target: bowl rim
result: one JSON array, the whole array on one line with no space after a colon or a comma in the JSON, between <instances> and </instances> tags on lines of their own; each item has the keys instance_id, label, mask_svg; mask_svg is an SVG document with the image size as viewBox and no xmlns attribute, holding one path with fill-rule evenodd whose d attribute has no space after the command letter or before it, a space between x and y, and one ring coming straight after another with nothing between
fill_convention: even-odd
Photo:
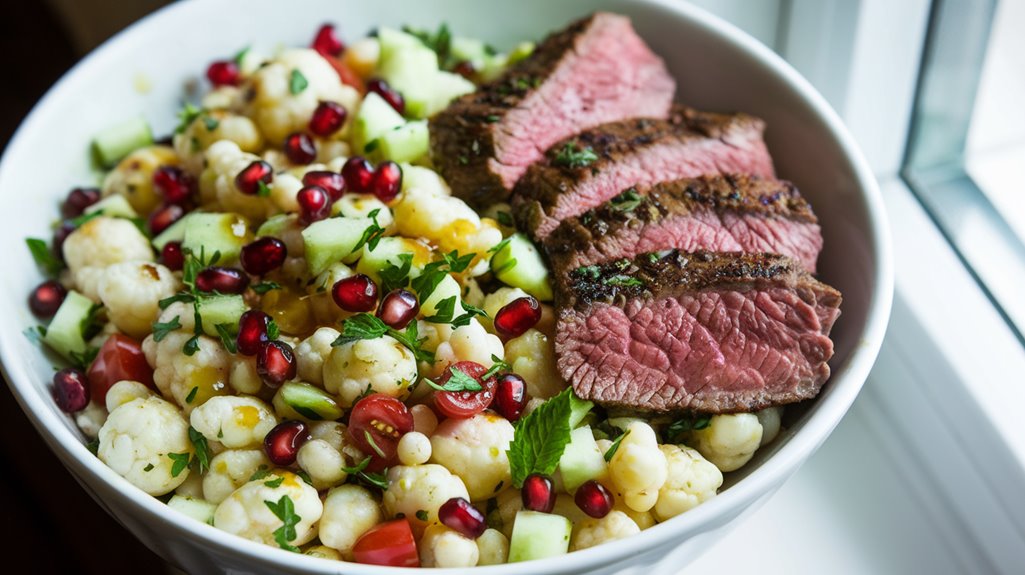
<instances>
[{"instance_id":1,"label":"bowl rim","mask_svg":"<svg viewBox=\"0 0 1025 575\"><path fill-rule=\"evenodd\" d=\"M854 401L875 361L888 323L893 293L893 266L890 235L882 197L871 169L836 112L810 83L778 55L740 29L701 8L674 0L623 0L628 3L655 7L676 13L724 43L733 45L789 86L831 134L850 163L865 205L875 259L868 311L859 341L844 364L831 376L832 391L821 400L802 428L754 471L716 497L678 517L645 530L636 535L562 556L516 564L474 567L472 572L484 575L517 574L527 571L544 573L595 568L649 551L685 534L698 534L702 525L715 523L715 518L751 503L783 482L826 439ZM335 561L292 553L236 536L169 510L164 503L138 489L95 457L45 402L50 399L29 383L35 379L16 349L16 337L22 337L20 330L0 331L0 368L18 403L45 441L90 493L101 499L90 484L98 480L118 501L120 509L131 509L135 518L178 537L186 537L227 556L240 555L263 562L266 566L317 573L336 573L341 565L347 572L375 575L394 572L396 568ZM0 162L0 190L4 189L5 174L13 169L8 157L45 114L54 95L88 74L97 63L112 56L117 46L134 41L168 13L192 9L200 0L190 0L165 6L125 28L78 62L47 91L14 133ZM466 569L436 569L440 573L460 573Z\"/></svg>"}]
</instances>

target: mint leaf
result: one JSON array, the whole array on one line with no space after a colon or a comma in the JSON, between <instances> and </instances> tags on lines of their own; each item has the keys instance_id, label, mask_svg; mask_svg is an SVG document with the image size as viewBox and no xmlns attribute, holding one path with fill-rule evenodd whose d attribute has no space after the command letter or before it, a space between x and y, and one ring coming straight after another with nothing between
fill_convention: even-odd
<instances>
[{"instance_id":1,"label":"mint leaf","mask_svg":"<svg viewBox=\"0 0 1025 575\"><path fill-rule=\"evenodd\" d=\"M58 257L53 252L45 241L37 238L27 238L26 243L38 267L48 276L55 276L60 273L64 266Z\"/></svg>"},{"instance_id":2,"label":"mint leaf","mask_svg":"<svg viewBox=\"0 0 1025 575\"><path fill-rule=\"evenodd\" d=\"M179 123L174 132L177 134L183 133L192 123L196 119L203 113L203 110L196 107L190 103L186 102L182 110L178 114Z\"/></svg>"},{"instance_id":3,"label":"mint leaf","mask_svg":"<svg viewBox=\"0 0 1025 575\"><path fill-rule=\"evenodd\" d=\"M168 453L167 457L173 461L171 472L172 477L176 477L179 475L188 467L191 457L189 453Z\"/></svg>"},{"instance_id":4,"label":"mint leaf","mask_svg":"<svg viewBox=\"0 0 1025 575\"><path fill-rule=\"evenodd\" d=\"M684 439L683 435L689 431L706 429L710 424L711 415L705 414L695 414L688 417L684 417L674 422L667 427L664 434L666 439L672 443L679 443Z\"/></svg>"},{"instance_id":5,"label":"mint leaf","mask_svg":"<svg viewBox=\"0 0 1025 575\"><path fill-rule=\"evenodd\" d=\"M423 340L419 338L417 322L412 320L403 332L386 326L379 318L368 313L362 313L350 317L343 321L341 334L331 345L338 346L356 341L374 339L389 335L412 351L417 361L433 362L434 354L422 348Z\"/></svg>"},{"instance_id":6,"label":"mint leaf","mask_svg":"<svg viewBox=\"0 0 1025 575\"><path fill-rule=\"evenodd\" d=\"M175 316L172 321L162 323L158 322L152 323L153 337L156 342L160 342L170 333L182 327L180 320L180 316Z\"/></svg>"},{"instance_id":7,"label":"mint leaf","mask_svg":"<svg viewBox=\"0 0 1025 575\"><path fill-rule=\"evenodd\" d=\"M227 323L215 324L216 330L221 339L223 345L228 352L232 354L237 353L236 338L236 326Z\"/></svg>"},{"instance_id":8,"label":"mint leaf","mask_svg":"<svg viewBox=\"0 0 1025 575\"><path fill-rule=\"evenodd\" d=\"M283 524L273 532L276 541L282 549L298 552L299 548L289 543L297 538L295 526L301 521L301 517L295 514L294 504L288 495L283 495L276 503L271 501L263 501L267 506Z\"/></svg>"},{"instance_id":9,"label":"mint leaf","mask_svg":"<svg viewBox=\"0 0 1025 575\"><path fill-rule=\"evenodd\" d=\"M389 261L387 266L378 273L381 280L381 293L389 293L395 289L402 288L407 286L412 265L413 254L409 253L403 253L396 256L401 264L397 266Z\"/></svg>"},{"instance_id":10,"label":"mint leaf","mask_svg":"<svg viewBox=\"0 0 1025 575\"><path fill-rule=\"evenodd\" d=\"M280 335L280 329L278 325L275 320L271 319L267 325L267 335L270 340L273 341L278 339Z\"/></svg>"},{"instance_id":11,"label":"mint leaf","mask_svg":"<svg viewBox=\"0 0 1025 575\"><path fill-rule=\"evenodd\" d=\"M280 486L284 481L284 477L279 476L274 479L270 480L264 482L264 485L271 488L276 488Z\"/></svg>"},{"instance_id":12,"label":"mint leaf","mask_svg":"<svg viewBox=\"0 0 1025 575\"><path fill-rule=\"evenodd\" d=\"M590 402L579 399L573 393L572 388L568 388L559 394L551 398L516 423L514 438L507 451L514 485L519 488L527 476L533 473L550 475L554 472L570 438L572 418L574 414L590 408Z\"/></svg>"},{"instance_id":13,"label":"mint leaf","mask_svg":"<svg viewBox=\"0 0 1025 575\"><path fill-rule=\"evenodd\" d=\"M613 457L618 450L621 443L624 438L629 434L629 430L625 431L627 432L621 434L615 439L610 447L604 455L605 462L610 462Z\"/></svg>"},{"instance_id":14,"label":"mint leaf","mask_svg":"<svg viewBox=\"0 0 1025 575\"><path fill-rule=\"evenodd\" d=\"M438 384L428 379L423 380L431 387L440 391L459 392L468 391L475 392L483 389L480 383L475 379L456 367L452 366L449 370L451 374L448 380L443 384Z\"/></svg>"},{"instance_id":15,"label":"mint leaf","mask_svg":"<svg viewBox=\"0 0 1025 575\"><path fill-rule=\"evenodd\" d=\"M645 284L643 280L631 276L619 274L602 280L604 284L612 286L621 287L644 286Z\"/></svg>"},{"instance_id":16,"label":"mint leaf","mask_svg":"<svg viewBox=\"0 0 1025 575\"><path fill-rule=\"evenodd\" d=\"M500 372L512 372L512 366L501 358L498 357L492 354L490 359L493 361L493 365L483 374L481 379L485 380L496 375Z\"/></svg>"},{"instance_id":17,"label":"mint leaf","mask_svg":"<svg viewBox=\"0 0 1025 575\"><path fill-rule=\"evenodd\" d=\"M197 471L201 474L205 473L209 467L210 455L207 440L203 434L199 432L191 426L188 428L188 436L195 449L195 453L193 457L193 461L198 467Z\"/></svg>"},{"instance_id":18,"label":"mint leaf","mask_svg":"<svg viewBox=\"0 0 1025 575\"><path fill-rule=\"evenodd\" d=\"M289 80L289 90L292 95L296 95L304 91L308 85L308 81L304 75L297 69L292 69Z\"/></svg>"},{"instance_id":19,"label":"mint leaf","mask_svg":"<svg viewBox=\"0 0 1025 575\"><path fill-rule=\"evenodd\" d=\"M281 285L276 282L270 281L265 280L253 285L252 288L255 293L259 295L263 295L269 292L269 291L281 289Z\"/></svg>"},{"instance_id":20,"label":"mint leaf","mask_svg":"<svg viewBox=\"0 0 1025 575\"><path fill-rule=\"evenodd\" d=\"M372 250L376 249L378 243L385 233L385 229L378 224L377 217L380 211L380 208L370 211L368 217L372 219L371 225L366 228L357 244L352 248L352 252L356 252L366 245Z\"/></svg>"},{"instance_id":21,"label":"mint leaf","mask_svg":"<svg viewBox=\"0 0 1025 575\"><path fill-rule=\"evenodd\" d=\"M256 481L266 477L271 473L266 465L260 465L256 471L251 475L248 481Z\"/></svg>"},{"instance_id":22,"label":"mint leaf","mask_svg":"<svg viewBox=\"0 0 1025 575\"><path fill-rule=\"evenodd\" d=\"M369 455L354 467L343 466L342 471L349 475L354 475L360 473L366 469L372 459Z\"/></svg>"}]
</instances>

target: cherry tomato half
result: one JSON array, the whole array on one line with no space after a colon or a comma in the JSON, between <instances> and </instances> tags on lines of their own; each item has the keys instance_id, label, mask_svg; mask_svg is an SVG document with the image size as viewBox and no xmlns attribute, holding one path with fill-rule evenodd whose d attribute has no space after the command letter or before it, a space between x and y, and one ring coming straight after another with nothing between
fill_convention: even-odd
<instances>
[{"instance_id":1,"label":"cherry tomato half","mask_svg":"<svg viewBox=\"0 0 1025 575\"><path fill-rule=\"evenodd\" d=\"M376 393L366 396L354 405L350 415L348 433L354 444L364 453L370 455L372 459L367 469L373 473L398 463L397 446L401 436L413 430L414 418L408 409L400 400L383 394Z\"/></svg>"},{"instance_id":2,"label":"cherry tomato half","mask_svg":"<svg viewBox=\"0 0 1025 575\"><path fill-rule=\"evenodd\" d=\"M420 563L415 541L408 521L403 518L382 523L368 530L355 541L353 548L353 554L355 561L360 563L399 567L419 567Z\"/></svg>"},{"instance_id":3,"label":"cherry tomato half","mask_svg":"<svg viewBox=\"0 0 1025 575\"><path fill-rule=\"evenodd\" d=\"M144 354L140 343L130 337L119 334L114 334L109 337L100 349L87 374L90 383L91 395L92 400L104 405L107 392L115 383L124 380L138 381L154 389L153 370L149 365Z\"/></svg>"},{"instance_id":4,"label":"cherry tomato half","mask_svg":"<svg viewBox=\"0 0 1025 575\"><path fill-rule=\"evenodd\" d=\"M483 389L479 391L462 391L458 392L442 391L436 391L434 395L434 403L437 410L443 415L450 418L468 418L486 409L492 403L496 386L496 378L492 376L482 382L481 378L488 371L483 365L471 361L460 361L446 368L438 384L445 385L452 378L452 369L456 368L477 381Z\"/></svg>"}]
</instances>

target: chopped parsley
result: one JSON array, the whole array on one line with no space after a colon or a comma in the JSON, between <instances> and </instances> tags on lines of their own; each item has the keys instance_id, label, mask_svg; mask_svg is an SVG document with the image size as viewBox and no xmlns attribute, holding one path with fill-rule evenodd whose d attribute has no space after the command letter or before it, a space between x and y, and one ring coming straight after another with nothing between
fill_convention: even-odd
<instances>
[{"instance_id":1,"label":"chopped parsley","mask_svg":"<svg viewBox=\"0 0 1025 575\"><path fill-rule=\"evenodd\" d=\"M218 128L220 123L219 120L208 115L202 117L204 125L208 132L213 132Z\"/></svg>"},{"instance_id":2,"label":"chopped parsley","mask_svg":"<svg viewBox=\"0 0 1025 575\"><path fill-rule=\"evenodd\" d=\"M454 327L459 327L468 325L471 319L476 316L486 316L486 314L482 309L463 302L461 306L465 312L454 318L456 296L451 296L444 299L437 304L435 316L425 317L424 320L432 323L446 323L450 324Z\"/></svg>"},{"instance_id":3,"label":"chopped parsley","mask_svg":"<svg viewBox=\"0 0 1025 575\"><path fill-rule=\"evenodd\" d=\"M614 440L612 444L609 448L604 454L604 458L606 462L610 462L613 457L618 450L621 443L624 437L629 434L629 429L626 432L620 435Z\"/></svg>"},{"instance_id":4,"label":"chopped parsley","mask_svg":"<svg viewBox=\"0 0 1025 575\"><path fill-rule=\"evenodd\" d=\"M638 278L626 275L619 274L619 275L612 276L604 279L603 282L605 285L617 287L623 287L644 286L645 282Z\"/></svg>"},{"instance_id":5,"label":"chopped parsley","mask_svg":"<svg viewBox=\"0 0 1025 575\"><path fill-rule=\"evenodd\" d=\"M276 282L270 281L265 280L253 285L252 288L255 293L259 295L263 295L269 292L269 291L281 289L281 285Z\"/></svg>"},{"instance_id":6,"label":"chopped parsley","mask_svg":"<svg viewBox=\"0 0 1025 575\"><path fill-rule=\"evenodd\" d=\"M261 180L257 180L257 196L263 198L269 197L271 195L271 191L268 184Z\"/></svg>"},{"instance_id":7,"label":"chopped parsley","mask_svg":"<svg viewBox=\"0 0 1025 575\"><path fill-rule=\"evenodd\" d=\"M349 475L355 475L360 473L365 470L371 461L372 457L368 456L354 467L343 466L342 471Z\"/></svg>"},{"instance_id":8,"label":"chopped parsley","mask_svg":"<svg viewBox=\"0 0 1025 575\"><path fill-rule=\"evenodd\" d=\"M557 154L552 163L556 165L574 169L586 167L598 160L598 156L589 145L580 149L576 141L571 142L567 142L561 150Z\"/></svg>"},{"instance_id":9,"label":"chopped parsley","mask_svg":"<svg viewBox=\"0 0 1025 575\"><path fill-rule=\"evenodd\" d=\"M194 106L190 103L186 102L182 110L178 114L179 123L175 130L175 134L181 134L199 117L203 114L203 110Z\"/></svg>"},{"instance_id":10,"label":"chopped parsley","mask_svg":"<svg viewBox=\"0 0 1025 575\"><path fill-rule=\"evenodd\" d=\"M403 26L403 31L417 38L427 47L437 54L439 65L442 69L449 69L457 63L451 53L452 35L447 23L443 22L436 32L432 33L428 31L415 29L407 26Z\"/></svg>"},{"instance_id":11,"label":"chopped parsley","mask_svg":"<svg viewBox=\"0 0 1025 575\"><path fill-rule=\"evenodd\" d=\"M99 348L92 346L88 346L86 350L82 353L72 352L69 353L69 358L74 366L85 371L96 357L99 351Z\"/></svg>"},{"instance_id":12,"label":"chopped parsley","mask_svg":"<svg viewBox=\"0 0 1025 575\"><path fill-rule=\"evenodd\" d=\"M623 212L629 212L637 208L643 200L643 196L634 188L630 188L614 197L609 202L611 208L616 211Z\"/></svg>"},{"instance_id":13,"label":"chopped parsley","mask_svg":"<svg viewBox=\"0 0 1025 575\"><path fill-rule=\"evenodd\" d=\"M388 488L388 482L385 473L370 473L365 471L372 459L369 455L355 466L351 467L342 466L342 471L353 478L357 481L363 483L376 487L383 490Z\"/></svg>"},{"instance_id":14,"label":"chopped parsley","mask_svg":"<svg viewBox=\"0 0 1025 575\"><path fill-rule=\"evenodd\" d=\"M58 258L45 241L37 238L27 238L26 243L37 266L48 276L55 276L60 273L64 266L63 262Z\"/></svg>"},{"instance_id":15,"label":"chopped parsley","mask_svg":"<svg viewBox=\"0 0 1025 575\"><path fill-rule=\"evenodd\" d=\"M204 474L209 467L210 455L208 444L205 436L191 426L188 428L188 436L195 449L192 463L197 466L197 470L200 474Z\"/></svg>"},{"instance_id":16,"label":"chopped parsley","mask_svg":"<svg viewBox=\"0 0 1025 575\"><path fill-rule=\"evenodd\" d=\"M496 214L496 219L500 225L507 227L515 227L514 221L512 216L509 212L503 211L498 211Z\"/></svg>"},{"instance_id":17,"label":"chopped parsley","mask_svg":"<svg viewBox=\"0 0 1025 575\"><path fill-rule=\"evenodd\" d=\"M381 289L382 293L389 293L395 289L406 287L409 281L409 276L412 266L413 254L409 253L403 253L396 256L399 261L399 266L389 262L387 266L378 272L381 280Z\"/></svg>"},{"instance_id":18,"label":"chopped parsley","mask_svg":"<svg viewBox=\"0 0 1025 575\"><path fill-rule=\"evenodd\" d=\"M405 329L400 331L386 325L377 317L367 313L361 313L350 317L343 321L341 334L332 344L332 346L340 346L354 341L376 339L388 335L397 340L412 351L416 360L431 363L434 359L434 354L422 348L422 344L427 338L419 339L417 321L411 321Z\"/></svg>"},{"instance_id":19,"label":"chopped parsley","mask_svg":"<svg viewBox=\"0 0 1025 575\"><path fill-rule=\"evenodd\" d=\"M292 95L296 95L304 91L308 86L308 81L304 75L297 69L292 69L289 79L289 90Z\"/></svg>"},{"instance_id":20,"label":"chopped parsley","mask_svg":"<svg viewBox=\"0 0 1025 575\"><path fill-rule=\"evenodd\" d=\"M481 385L477 380L455 366L448 367L451 375L445 383L440 385L426 378L423 381L433 388L440 391L459 392L467 391L474 392L483 390Z\"/></svg>"},{"instance_id":21,"label":"chopped parsley","mask_svg":"<svg viewBox=\"0 0 1025 575\"><path fill-rule=\"evenodd\" d=\"M297 535L295 527L301 521L301 517L295 514L294 503L288 495L283 495L278 502L264 501L267 506L283 524L273 532L275 540L281 548L289 551L298 552L299 548L289 543L296 539Z\"/></svg>"},{"instance_id":22,"label":"chopped parsley","mask_svg":"<svg viewBox=\"0 0 1025 575\"><path fill-rule=\"evenodd\" d=\"M383 237L386 230L378 224L377 217L381 208L370 211L367 217L371 218L372 222L364 231L360 239L350 251L355 252L359 250L365 245L369 247L371 251L375 250L381 238Z\"/></svg>"},{"instance_id":23,"label":"chopped parsley","mask_svg":"<svg viewBox=\"0 0 1025 575\"><path fill-rule=\"evenodd\" d=\"M600 268L596 265L590 265L577 268L572 274L583 279L595 280L600 277Z\"/></svg>"},{"instance_id":24,"label":"chopped parsley","mask_svg":"<svg viewBox=\"0 0 1025 575\"><path fill-rule=\"evenodd\" d=\"M462 273L467 269L477 254L471 253L460 256L456 250L443 255L441 260L427 264L420 275L411 281L411 287L416 293L420 301L424 301L431 296L437 287L443 281L445 276L451 273Z\"/></svg>"},{"instance_id":25,"label":"chopped parsley","mask_svg":"<svg viewBox=\"0 0 1025 575\"><path fill-rule=\"evenodd\" d=\"M186 403L191 404L194 400L199 390L198 386L193 386L190 390L185 399Z\"/></svg>"},{"instance_id":26,"label":"chopped parsley","mask_svg":"<svg viewBox=\"0 0 1025 575\"><path fill-rule=\"evenodd\" d=\"M153 335L155 342L161 342L170 333L182 327L180 320L180 316L175 316L172 321L162 323L156 322L152 324Z\"/></svg>"},{"instance_id":27,"label":"chopped parsley","mask_svg":"<svg viewBox=\"0 0 1025 575\"><path fill-rule=\"evenodd\" d=\"M215 328L225 348L229 353L233 354L237 353L236 338L236 326L227 323L215 324Z\"/></svg>"},{"instance_id":28,"label":"chopped parsley","mask_svg":"<svg viewBox=\"0 0 1025 575\"><path fill-rule=\"evenodd\" d=\"M684 417L674 422L667 427L665 431L665 438L672 443L678 443L682 441L686 432L705 429L710 425L711 416L707 414L696 414L688 417Z\"/></svg>"},{"instance_id":29,"label":"chopped parsley","mask_svg":"<svg viewBox=\"0 0 1025 575\"><path fill-rule=\"evenodd\" d=\"M496 375L501 372L508 372L512 371L512 366L497 356L492 354L491 359L493 363L491 367L482 375L481 379L485 380Z\"/></svg>"},{"instance_id":30,"label":"chopped parsley","mask_svg":"<svg viewBox=\"0 0 1025 575\"><path fill-rule=\"evenodd\" d=\"M191 459L191 454L187 453L168 453L167 457L173 461L171 472L172 477L176 477L182 473L188 466Z\"/></svg>"},{"instance_id":31,"label":"chopped parsley","mask_svg":"<svg viewBox=\"0 0 1025 575\"><path fill-rule=\"evenodd\" d=\"M500 121L500 117L497 115L488 115L485 119L486 124L487 123L496 123Z\"/></svg>"},{"instance_id":32,"label":"chopped parsley","mask_svg":"<svg viewBox=\"0 0 1025 575\"><path fill-rule=\"evenodd\" d=\"M254 473L250 476L248 481L257 481L266 477L271 473L266 465L260 465Z\"/></svg>"},{"instance_id":33,"label":"chopped parsley","mask_svg":"<svg viewBox=\"0 0 1025 575\"><path fill-rule=\"evenodd\" d=\"M267 325L267 333L268 337L271 341L279 339L280 334L280 329L277 323L272 318Z\"/></svg>"},{"instance_id":34,"label":"chopped parsley","mask_svg":"<svg viewBox=\"0 0 1025 575\"><path fill-rule=\"evenodd\" d=\"M152 471L155 467L152 463L148 464L143 468L144 473L145 472L149 472Z\"/></svg>"},{"instance_id":35,"label":"chopped parsley","mask_svg":"<svg viewBox=\"0 0 1025 575\"><path fill-rule=\"evenodd\" d=\"M366 441L378 456L382 458L386 458L387 456L383 450L379 447L373 437L368 430L364 429L364 437Z\"/></svg>"},{"instance_id":36,"label":"chopped parsley","mask_svg":"<svg viewBox=\"0 0 1025 575\"><path fill-rule=\"evenodd\" d=\"M513 483L516 487L520 487L527 476L533 473L541 473L549 476L554 472L570 438L573 414L590 409L591 403L577 398L573 393L572 388L568 388L538 407L516 423L514 437L507 451Z\"/></svg>"},{"instance_id":37,"label":"chopped parsley","mask_svg":"<svg viewBox=\"0 0 1025 575\"><path fill-rule=\"evenodd\" d=\"M274 479L265 481L264 485L271 488L276 488L282 485L283 481L284 481L284 477L279 476Z\"/></svg>"}]
</instances>

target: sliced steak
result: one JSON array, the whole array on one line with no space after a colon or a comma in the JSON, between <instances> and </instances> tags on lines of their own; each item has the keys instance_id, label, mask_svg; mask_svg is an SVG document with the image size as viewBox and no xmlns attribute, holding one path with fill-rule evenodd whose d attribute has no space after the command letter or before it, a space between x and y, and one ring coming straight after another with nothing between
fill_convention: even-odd
<instances>
[{"instance_id":1,"label":"sliced steak","mask_svg":"<svg viewBox=\"0 0 1025 575\"><path fill-rule=\"evenodd\" d=\"M745 412L815 397L831 372L827 364L834 350L828 334L839 313L841 293L811 277L796 261L780 255L672 251L663 255L644 255L628 260L574 270L566 303L559 313L555 345L559 371L581 397L603 404L653 412L688 410L713 413Z\"/></svg>"},{"instance_id":2,"label":"sliced steak","mask_svg":"<svg viewBox=\"0 0 1025 575\"><path fill-rule=\"evenodd\" d=\"M698 251L768 253L779 253L797 260L811 273L815 272L817 258L823 243L820 227L809 205L790 182L743 175L721 175L679 180L659 184L639 191L631 188L598 207L566 220L544 241L553 269L567 272L583 266L674 248L687 252Z\"/></svg>"},{"instance_id":3,"label":"sliced steak","mask_svg":"<svg viewBox=\"0 0 1025 575\"><path fill-rule=\"evenodd\" d=\"M763 140L764 122L746 114L712 114L678 106L668 120L639 118L602 125L559 143L546 152L544 160L530 168L515 188L514 209L519 225L537 240L542 240L565 218L578 215L601 204L631 186L644 186L677 179L717 173L744 173L767 177L774 176L772 161Z\"/></svg>"},{"instance_id":4,"label":"sliced steak","mask_svg":"<svg viewBox=\"0 0 1025 575\"><path fill-rule=\"evenodd\" d=\"M528 58L512 66L502 77L457 100L430 121L431 148L434 164L457 195L479 209L506 198L527 167L539 160L552 144L580 131L605 123L639 116L668 117L676 85L662 61L635 32L629 19L623 16L600 12L576 22L545 39Z\"/></svg>"}]
</instances>

